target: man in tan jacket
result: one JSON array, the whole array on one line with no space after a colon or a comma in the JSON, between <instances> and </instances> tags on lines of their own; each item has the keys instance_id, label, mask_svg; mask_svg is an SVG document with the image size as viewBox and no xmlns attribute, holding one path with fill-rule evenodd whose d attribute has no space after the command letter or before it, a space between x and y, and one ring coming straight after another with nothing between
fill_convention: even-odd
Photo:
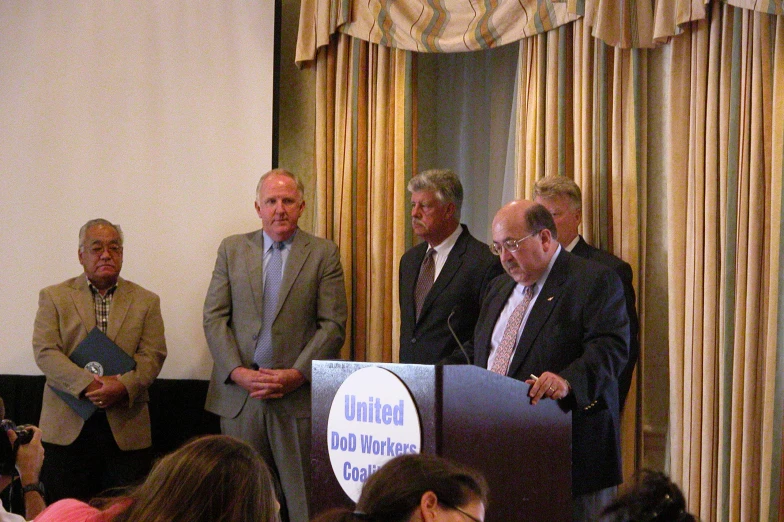
<instances>
[{"instance_id":1,"label":"man in tan jacket","mask_svg":"<svg viewBox=\"0 0 784 522\"><path fill-rule=\"evenodd\" d=\"M80 230L78 256L84 271L82 275L42 290L34 326L33 347L36 362L46 378L40 423L47 457L42 472L42 481L46 484L48 501L64 498L89 499L105 489L128 484L145 475L151 462L151 436L148 388L159 373L167 353L159 297L139 286L119 277L123 259L123 236L119 227L102 218L87 222ZM120 375L98 375L73 363L69 357L92 329L97 327L135 361L135 368ZM86 421L60 397L55 390L89 401L98 408Z\"/></svg>"}]
</instances>

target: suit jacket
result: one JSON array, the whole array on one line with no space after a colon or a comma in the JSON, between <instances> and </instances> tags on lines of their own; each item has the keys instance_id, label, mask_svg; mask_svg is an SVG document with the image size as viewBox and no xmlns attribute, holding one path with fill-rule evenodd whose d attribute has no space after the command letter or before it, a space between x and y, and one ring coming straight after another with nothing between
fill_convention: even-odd
<instances>
[{"instance_id":1,"label":"suit jacket","mask_svg":"<svg viewBox=\"0 0 784 522\"><path fill-rule=\"evenodd\" d=\"M509 368L508 375L520 381L547 371L555 373L569 381L573 392L561 403L573 411L572 489L575 496L622 483L619 412L617 379L628 357L629 325L621 282L616 274L605 266L574 256L562 249L531 310ZM476 365L487 368L491 337L495 324L516 284L512 278L505 274L492 281L483 304L471 348L474 352Z\"/></svg>"},{"instance_id":2,"label":"suit jacket","mask_svg":"<svg viewBox=\"0 0 784 522\"><path fill-rule=\"evenodd\" d=\"M59 284L45 288L39 294L39 306L34 325L33 346L36 363L46 377L40 423L44 441L60 445L70 445L81 432L84 422L49 386L78 397L93 380L92 374L70 361L69 356L96 325L94 301L86 276L82 275ZM127 403L122 402L106 409L107 419L118 446L123 450L136 450L151 446L151 436L148 388L159 374L167 353L159 296L129 281L120 278L113 296L106 335L136 360L136 368L118 378L128 390Z\"/></svg>"},{"instance_id":3,"label":"suit jacket","mask_svg":"<svg viewBox=\"0 0 784 522\"><path fill-rule=\"evenodd\" d=\"M628 360L618 380L619 389L620 407L622 412L630 388L634 369L639 355L640 346L639 339L639 322L636 310L636 299L633 284L633 273L630 265L624 261L610 253L599 249L589 244L581 236L571 252L578 256L598 262L613 269L621 279L624 291L627 312L630 322L630 340Z\"/></svg>"},{"instance_id":4,"label":"suit jacket","mask_svg":"<svg viewBox=\"0 0 784 522\"><path fill-rule=\"evenodd\" d=\"M425 300L420 318L416 321L415 299L414 295L421 265L429 245L425 241L409 250L401 257L399 273L399 296L401 315L400 340L400 363L435 364L454 353L454 362L465 363L465 358L461 353L448 328L447 319L454 309L451 324L461 342L468 342L472 337L481 302L481 294L491 280L504 272L499 259L491 253L487 245L472 237L466 226L462 225L463 229Z\"/></svg>"},{"instance_id":5,"label":"suit jacket","mask_svg":"<svg viewBox=\"0 0 784 522\"><path fill-rule=\"evenodd\" d=\"M331 241L313 236L299 229L294 237L284 270L277 312L272 327L274 369L298 369L309 382L282 398L267 401L268 405L282 413L299 417L310 417L310 394L311 362L316 359L336 358L344 341L347 310L344 279L337 246ZM239 414L248 398L247 391L230 380L230 372L238 366L250 367L262 325L263 295L263 237L261 229L250 233L231 236L222 241L205 301L203 316L204 331L214 363L205 409L224 417L233 418Z\"/></svg>"}]
</instances>

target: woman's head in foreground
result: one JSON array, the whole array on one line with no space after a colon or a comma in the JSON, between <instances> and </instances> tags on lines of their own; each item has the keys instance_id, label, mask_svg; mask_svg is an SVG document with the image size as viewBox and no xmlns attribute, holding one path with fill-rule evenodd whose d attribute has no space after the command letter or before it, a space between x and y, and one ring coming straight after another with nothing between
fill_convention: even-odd
<instances>
[{"instance_id":1,"label":"woman's head in foreground","mask_svg":"<svg viewBox=\"0 0 784 522\"><path fill-rule=\"evenodd\" d=\"M412 454L396 457L372 474L363 487L360 498L353 513L346 510L332 511L316 520L322 522L363 520L381 522L410 522L429 521L480 522L484 520L488 489L485 479L475 471L435 455Z\"/></svg>"},{"instance_id":2,"label":"woman's head in foreground","mask_svg":"<svg viewBox=\"0 0 784 522\"><path fill-rule=\"evenodd\" d=\"M156 463L145 481L126 496L133 502L113 521L168 521L209 522L222 521L241 522L250 521L271 522L277 520L278 506L270 473L266 465L254 449L246 443L232 437L221 435L211 435L192 440L173 452L165 456Z\"/></svg>"}]
</instances>

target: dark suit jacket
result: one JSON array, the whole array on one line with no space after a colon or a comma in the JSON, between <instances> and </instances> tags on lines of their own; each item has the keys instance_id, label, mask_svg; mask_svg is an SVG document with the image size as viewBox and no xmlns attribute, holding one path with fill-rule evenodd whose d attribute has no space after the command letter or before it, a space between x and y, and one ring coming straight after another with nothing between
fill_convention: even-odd
<instances>
[{"instance_id":1,"label":"dark suit jacket","mask_svg":"<svg viewBox=\"0 0 784 522\"><path fill-rule=\"evenodd\" d=\"M399 293L401 316L400 339L400 363L435 364L456 351L456 362L466 363L448 328L447 319L452 311L456 310L451 320L452 327L462 342L468 342L472 337L481 302L481 294L491 280L503 272L499 258L491 253L488 246L471 236L466 226L462 225L463 230L457 240L424 303L420 320L416 321L414 292L422 261L429 246L425 241L409 250L401 257L399 275Z\"/></svg>"},{"instance_id":2,"label":"dark suit jacket","mask_svg":"<svg viewBox=\"0 0 784 522\"><path fill-rule=\"evenodd\" d=\"M620 407L622 412L630 388L634 369L639 355L640 346L639 339L639 322L636 307L635 291L633 285L633 274L631 266L621 259L608 252L599 249L590 245L581 236L572 251L575 255L598 262L613 269L619 276L623 285L627 312L630 322L630 335L629 358L618 380L619 388Z\"/></svg>"},{"instance_id":3,"label":"dark suit jacket","mask_svg":"<svg viewBox=\"0 0 784 522\"><path fill-rule=\"evenodd\" d=\"M548 371L555 373L569 381L573 391L562 403L573 411L572 490L574 495L584 494L622 483L620 444L620 428L617 379L628 357L629 325L621 282L616 274L605 266L575 256L562 249L529 315L508 372L509 376L519 380ZM491 336L497 320L517 283L505 274L492 281L483 303L473 341L470 345L477 366L487 368Z\"/></svg>"}]
</instances>

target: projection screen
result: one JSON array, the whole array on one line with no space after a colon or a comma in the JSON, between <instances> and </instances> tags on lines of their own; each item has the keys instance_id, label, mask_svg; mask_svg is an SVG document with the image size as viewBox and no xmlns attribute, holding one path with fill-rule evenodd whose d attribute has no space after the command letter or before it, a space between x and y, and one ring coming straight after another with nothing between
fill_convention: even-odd
<instances>
[{"instance_id":1,"label":"projection screen","mask_svg":"<svg viewBox=\"0 0 784 522\"><path fill-rule=\"evenodd\" d=\"M0 262L4 275L0 281L0 374L39 375L30 344L39 290L82 273L77 256L79 227L91 218L102 217L121 225L126 238L122 275L160 295L169 353L161 378L208 378L211 362L202 330L202 306L221 237L258 228L260 222L253 210L254 188L260 175L271 168L273 123L274 1L162 2L147 0L121 0L117 2L14 0L0 2L0 205L3 211L0 232Z\"/></svg>"}]
</instances>

